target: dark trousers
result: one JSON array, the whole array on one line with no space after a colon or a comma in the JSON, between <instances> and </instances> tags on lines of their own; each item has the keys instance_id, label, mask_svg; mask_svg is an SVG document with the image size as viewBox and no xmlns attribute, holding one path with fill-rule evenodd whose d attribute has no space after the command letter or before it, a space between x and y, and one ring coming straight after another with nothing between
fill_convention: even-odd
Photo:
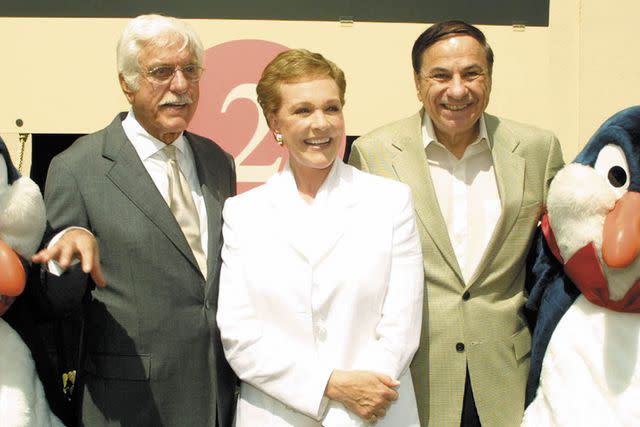
<instances>
[{"instance_id":1,"label":"dark trousers","mask_svg":"<svg viewBox=\"0 0 640 427\"><path fill-rule=\"evenodd\" d=\"M481 427L481 425L476 406L471 384L469 372L467 367L465 386L461 419L460 426L463 427Z\"/></svg>"}]
</instances>

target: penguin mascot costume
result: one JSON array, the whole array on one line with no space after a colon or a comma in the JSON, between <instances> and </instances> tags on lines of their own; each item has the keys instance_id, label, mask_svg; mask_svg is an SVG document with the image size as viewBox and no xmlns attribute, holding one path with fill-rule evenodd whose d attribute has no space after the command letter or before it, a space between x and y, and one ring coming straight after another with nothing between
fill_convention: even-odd
<instances>
[{"instance_id":1,"label":"penguin mascot costume","mask_svg":"<svg viewBox=\"0 0 640 427\"><path fill-rule=\"evenodd\" d=\"M558 172L550 186L547 201L547 212L543 217L529 256L527 286L529 297L524 311L533 327L531 366L527 388L527 405L522 426L640 426L640 105L616 113L600 127L574 161Z\"/></svg>"},{"instance_id":2,"label":"penguin mascot costume","mask_svg":"<svg viewBox=\"0 0 640 427\"><path fill-rule=\"evenodd\" d=\"M24 289L26 279L25 266L40 244L45 228L45 209L41 194L37 185L27 177L22 177L13 165L4 142L0 140L0 316L5 314L10 308L15 299ZM24 426L45 427L63 425L57 417L51 412L30 351L16 331L4 320L0 317L0 426L20 427Z\"/></svg>"}]
</instances>

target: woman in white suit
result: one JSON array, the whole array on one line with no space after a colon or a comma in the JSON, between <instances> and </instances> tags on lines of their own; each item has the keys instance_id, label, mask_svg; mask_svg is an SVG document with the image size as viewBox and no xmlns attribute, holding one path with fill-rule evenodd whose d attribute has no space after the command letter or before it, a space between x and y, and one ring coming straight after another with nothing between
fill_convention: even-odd
<instances>
[{"instance_id":1,"label":"woman in white suit","mask_svg":"<svg viewBox=\"0 0 640 427\"><path fill-rule=\"evenodd\" d=\"M345 132L342 109L346 84L342 70L320 55L299 49L282 52L265 69L257 88L258 99L277 141L289 151L289 161L284 170L259 187L226 201L224 209L224 245L217 319L226 356L241 382L236 421L238 427L273 426L361 426L376 422L378 426L398 427L419 426L409 364L419 341L423 294L422 256L409 189L404 184L360 172L336 157Z\"/></svg>"}]
</instances>

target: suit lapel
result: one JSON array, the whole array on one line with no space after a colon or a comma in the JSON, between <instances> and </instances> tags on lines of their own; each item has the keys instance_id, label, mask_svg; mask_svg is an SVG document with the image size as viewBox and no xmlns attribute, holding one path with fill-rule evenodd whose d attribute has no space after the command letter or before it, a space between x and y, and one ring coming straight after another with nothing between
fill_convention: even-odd
<instances>
[{"instance_id":1,"label":"suit lapel","mask_svg":"<svg viewBox=\"0 0 640 427\"><path fill-rule=\"evenodd\" d=\"M268 195L267 200L273 216L274 222L277 226L272 230L274 239L278 239L279 236L302 258L308 261L308 252L306 248L306 240L303 231L304 224L309 221L304 216L299 205L301 201L297 200L298 195L297 190L293 176L287 165L284 170L273 175L265 184Z\"/></svg>"},{"instance_id":2,"label":"suit lapel","mask_svg":"<svg viewBox=\"0 0 640 427\"><path fill-rule=\"evenodd\" d=\"M429 170L423 142L421 124L423 111L421 110L414 118L405 135L392 145L399 151L392 161L394 170L400 181L409 185L412 189L416 214L423 227L424 232L428 234L450 267L456 274L462 283L464 283L459 265L451 244L445 221L441 212Z\"/></svg>"},{"instance_id":3,"label":"suit lapel","mask_svg":"<svg viewBox=\"0 0 640 427\"><path fill-rule=\"evenodd\" d=\"M211 143L194 138L191 134L185 132L185 136L192 149L196 168L201 190L205 204L207 213L208 239L207 271L209 273L217 270L217 265L222 242L221 231L221 222L222 198L219 191L219 183L223 178L217 175L218 169L209 164L209 165L204 164L203 159L209 158L203 150L207 148L203 145ZM213 277L210 273L207 277ZM210 281L206 280L209 286Z\"/></svg>"},{"instance_id":4,"label":"suit lapel","mask_svg":"<svg viewBox=\"0 0 640 427\"><path fill-rule=\"evenodd\" d=\"M353 178L351 172L337 159L335 177L329 177L328 187L322 191L327 191L327 201L321 206L308 207L304 205L305 202L300 199L293 175L288 167L282 172L271 178L267 184L269 190L270 200L277 221L280 225L277 232L291 248L302 258L313 265L319 263L335 246L343 235L349 221L349 208L357 203L358 195L353 193L351 182Z\"/></svg>"},{"instance_id":5,"label":"suit lapel","mask_svg":"<svg viewBox=\"0 0 640 427\"><path fill-rule=\"evenodd\" d=\"M117 116L108 129L104 147L103 156L113 161L113 165L107 174L108 178L136 205L145 216L161 230L177 249L197 268L197 262L178 224L165 201L147 172L132 144L128 140L122 128L121 122L124 116Z\"/></svg>"},{"instance_id":6,"label":"suit lapel","mask_svg":"<svg viewBox=\"0 0 640 427\"><path fill-rule=\"evenodd\" d=\"M488 245L476 270L469 282L470 287L476 281L492 261L508 236L517 218L522 202L524 188L525 160L514 152L520 142L517 136L505 127L500 125L499 119L485 113L485 120L487 128L487 132L492 144L492 154L497 183L501 201L501 214Z\"/></svg>"},{"instance_id":7,"label":"suit lapel","mask_svg":"<svg viewBox=\"0 0 640 427\"><path fill-rule=\"evenodd\" d=\"M317 245L314 245L312 259L313 264L320 263L333 249L338 243L345 232L351 220L352 207L356 205L359 200L359 194L354 188L353 182L354 178L352 170L345 166L341 160L335 159L335 175L331 177L327 184L324 206L320 207L321 226L318 234Z\"/></svg>"}]
</instances>

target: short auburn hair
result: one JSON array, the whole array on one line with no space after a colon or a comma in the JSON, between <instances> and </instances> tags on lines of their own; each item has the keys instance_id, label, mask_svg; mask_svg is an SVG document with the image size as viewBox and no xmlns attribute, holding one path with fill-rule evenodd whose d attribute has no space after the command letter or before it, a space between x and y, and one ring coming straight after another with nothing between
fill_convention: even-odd
<instances>
[{"instance_id":1,"label":"short auburn hair","mask_svg":"<svg viewBox=\"0 0 640 427\"><path fill-rule=\"evenodd\" d=\"M305 49L292 49L279 53L264 69L256 89L258 101L268 121L268 114L275 113L280 109L282 102L280 90L280 85L284 83L293 83L318 78L329 78L335 81L339 89L340 104L345 105L346 82L344 73L336 64L317 53L311 52Z\"/></svg>"}]
</instances>

